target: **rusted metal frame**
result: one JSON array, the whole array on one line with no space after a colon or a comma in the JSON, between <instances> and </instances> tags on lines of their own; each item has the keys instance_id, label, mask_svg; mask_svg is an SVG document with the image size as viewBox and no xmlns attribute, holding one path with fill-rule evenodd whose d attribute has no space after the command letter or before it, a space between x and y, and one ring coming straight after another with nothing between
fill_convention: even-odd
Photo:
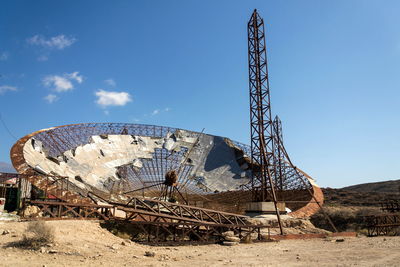
<instances>
[{"instance_id":1,"label":"rusted metal frame","mask_svg":"<svg viewBox=\"0 0 400 267\"><path fill-rule=\"evenodd\" d=\"M50 209L50 205L46 204L41 204L39 207L41 212L44 214L46 214L46 213L50 215L50 217L58 217L56 213L55 215Z\"/></svg>"},{"instance_id":2,"label":"rusted metal frame","mask_svg":"<svg viewBox=\"0 0 400 267\"><path fill-rule=\"evenodd\" d=\"M155 229L154 228L154 226L152 229L150 225L149 228L153 230L153 232L152 230L154 236L153 241L153 242L157 242L155 243L159 242L159 227L160 227L159 225L155 225ZM155 232L154 234L154 229L155 231Z\"/></svg>"},{"instance_id":3,"label":"rusted metal frame","mask_svg":"<svg viewBox=\"0 0 400 267\"><path fill-rule=\"evenodd\" d=\"M144 181L141 177L140 174L141 173L137 171L134 167L135 166L130 166L130 169L141 183L142 183L143 187L145 185Z\"/></svg>"},{"instance_id":4,"label":"rusted metal frame","mask_svg":"<svg viewBox=\"0 0 400 267\"><path fill-rule=\"evenodd\" d=\"M201 237L194 231L193 230L193 226L191 225L183 225L183 229L184 229L182 234L187 236L191 233L192 233L197 236L200 240L205 241L202 237Z\"/></svg>"},{"instance_id":5,"label":"rusted metal frame","mask_svg":"<svg viewBox=\"0 0 400 267\"><path fill-rule=\"evenodd\" d=\"M82 209L83 214L84 212L84 217L87 218L91 218L88 216L94 215L98 217L103 217L104 220L105 218L105 216L95 208L92 208L89 207Z\"/></svg>"},{"instance_id":6,"label":"rusted metal frame","mask_svg":"<svg viewBox=\"0 0 400 267\"><path fill-rule=\"evenodd\" d=\"M207 230L208 234L208 238L209 238L211 234L212 235L217 236L219 239L220 241L222 238L222 234L223 230L221 230L221 228L210 226L205 226Z\"/></svg>"},{"instance_id":7,"label":"rusted metal frame","mask_svg":"<svg viewBox=\"0 0 400 267\"><path fill-rule=\"evenodd\" d=\"M270 98L270 93L268 75L266 48L264 29L264 23L255 10L248 24L248 43L249 65L250 108L251 130L251 151L253 178L252 177L253 197L254 201L267 201L268 186L271 192L279 225L282 235L283 230L277 205L277 201L273 183L270 171L270 163L274 161L274 132L272 120ZM260 191L255 187L254 178L258 180L260 184ZM259 163L257 169L255 167L255 162ZM274 168L277 166L271 166ZM269 187L267 184L269 181Z\"/></svg>"},{"instance_id":8,"label":"rusted metal frame","mask_svg":"<svg viewBox=\"0 0 400 267\"><path fill-rule=\"evenodd\" d=\"M160 241L163 242L161 241L166 241L167 237L165 234L163 234L165 230L163 225L156 225L154 242L159 243ZM161 232L160 230L161 227ZM164 239L161 239L162 238Z\"/></svg>"},{"instance_id":9,"label":"rusted metal frame","mask_svg":"<svg viewBox=\"0 0 400 267\"><path fill-rule=\"evenodd\" d=\"M314 195L307 186L307 184L304 180L302 175L299 172L292 162L282 142L281 144L282 152L283 152L288 162L292 167L298 175L298 176L306 188L306 189L312 197L317 204L327 220L334 230L335 232L339 232L330 218L326 213L322 207L322 206L318 201Z\"/></svg>"},{"instance_id":10,"label":"rusted metal frame","mask_svg":"<svg viewBox=\"0 0 400 267\"><path fill-rule=\"evenodd\" d=\"M158 158L156 151L154 151L154 158L156 163L157 173L159 174L163 172L160 172L159 167L159 165L162 165L162 160L163 154L162 156L162 151L159 152L160 156ZM161 164L158 164L158 160L161 160ZM161 189L161 186L159 186L159 189ZM161 166L160 167L161 169Z\"/></svg>"},{"instance_id":11,"label":"rusted metal frame","mask_svg":"<svg viewBox=\"0 0 400 267\"><path fill-rule=\"evenodd\" d=\"M105 220L114 219L115 217L115 207L111 208L102 208L101 207L100 212L96 213L100 216Z\"/></svg>"},{"instance_id":12,"label":"rusted metal frame","mask_svg":"<svg viewBox=\"0 0 400 267\"><path fill-rule=\"evenodd\" d=\"M158 223L158 224L179 225L186 225L184 226L191 225L202 226L206 227L210 227L236 229L240 229L238 228L244 229L263 228L267 228L266 226L246 225L248 226L240 225L220 224L216 223L198 222L194 220L188 220L184 218L180 219L170 218L173 220L171 221L163 222L159 221L149 220L138 221L136 220L131 222L137 224L135 223L141 224L154 224Z\"/></svg>"},{"instance_id":13,"label":"rusted metal frame","mask_svg":"<svg viewBox=\"0 0 400 267\"><path fill-rule=\"evenodd\" d=\"M182 217L182 214L180 214L176 213L174 209L167 205L163 205L163 207L169 211L171 213L178 217Z\"/></svg>"},{"instance_id":14,"label":"rusted metal frame","mask_svg":"<svg viewBox=\"0 0 400 267\"><path fill-rule=\"evenodd\" d=\"M63 131L64 134L68 135L68 138L65 138L69 140L68 144L69 142L69 145L68 150L72 149L70 148L76 147L76 144L74 144L70 142L75 140L69 131Z\"/></svg>"},{"instance_id":15,"label":"rusted metal frame","mask_svg":"<svg viewBox=\"0 0 400 267\"><path fill-rule=\"evenodd\" d=\"M279 179L280 185L280 190L284 190L284 186L283 185L284 179L282 169L283 168L281 151L280 148L280 144L282 141L283 136L282 131L282 126L281 121L278 116L276 116L273 123L275 131L276 143L275 147L276 149L275 158L277 159L277 163L276 161L278 172L277 171L278 177L276 177L276 181L277 183Z\"/></svg>"},{"instance_id":16,"label":"rusted metal frame","mask_svg":"<svg viewBox=\"0 0 400 267\"><path fill-rule=\"evenodd\" d=\"M264 67L266 67L266 54L262 54L266 51L262 47L263 44L265 46L263 35L259 36L259 27L263 25L263 21L259 17L256 11L254 11L248 24L249 58L249 72L250 94L251 134L251 148L252 166L254 166L254 161L258 163L260 171L253 170L253 177L259 181L261 186L261 192L255 191L262 196L256 197L255 201L265 201L266 199L265 193L267 188L265 175L266 176L265 170L269 168L269 159L273 151L265 151L273 141L272 137L273 133L270 126L272 125L268 83L264 84L262 83L268 81L268 76L262 77L262 75L267 75L260 70ZM267 130L267 136L263 133ZM268 155L265 161L264 155ZM265 139L267 142L262 143ZM264 120L264 116L266 116L266 120Z\"/></svg>"},{"instance_id":17,"label":"rusted metal frame","mask_svg":"<svg viewBox=\"0 0 400 267\"><path fill-rule=\"evenodd\" d=\"M93 213L104 218L105 219L109 218L113 216L113 215L110 209L114 207L95 205L86 205L72 204L61 202L41 202L33 201L29 203L40 206L44 203L50 207L55 207L58 211L58 215L55 217L61 217L66 215L69 213L74 215L78 217L86 218ZM98 211L98 209L104 210L107 215L108 216L106 216ZM83 216L78 210L78 212L74 209L77 209L83 212L84 212ZM91 210L92 212L87 213L87 210Z\"/></svg>"},{"instance_id":18,"label":"rusted metal frame","mask_svg":"<svg viewBox=\"0 0 400 267\"><path fill-rule=\"evenodd\" d=\"M222 222L218 221L211 215L206 211L202 211L202 213L208 217L209 219L215 223L220 223Z\"/></svg>"},{"instance_id":19,"label":"rusted metal frame","mask_svg":"<svg viewBox=\"0 0 400 267\"><path fill-rule=\"evenodd\" d=\"M146 229L145 225L139 225L139 226L142 230L148 237L148 241L150 238L150 234L148 230L149 229Z\"/></svg>"},{"instance_id":20,"label":"rusted metal frame","mask_svg":"<svg viewBox=\"0 0 400 267\"><path fill-rule=\"evenodd\" d=\"M244 221L240 219L243 218L241 217L245 218L247 217L235 214L223 212L219 212L214 210L205 209L186 205L172 203L155 200L147 200L146 198L146 201L152 203L153 205L157 203L161 204L165 207L167 206L171 207L172 206L179 207L181 208L179 214L183 214L182 209L188 213L192 216L196 217L198 217L193 214L193 211L198 211L214 213L219 214L217 213L223 214L229 216L236 216L240 222L244 223ZM131 199L134 200L142 204L143 206L144 202L143 201L135 197ZM155 210L146 204L145 206L150 209L154 211ZM117 203L111 203L117 205L119 204ZM211 217L212 216L208 214L208 216L210 216ZM129 207L129 205L126 206Z\"/></svg>"},{"instance_id":21,"label":"rusted metal frame","mask_svg":"<svg viewBox=\"0 0 400 267\"><path fill-rule=\"evenodd\" d=\"M188 178L190 174L193 167L193 165L185 165L183 169L182 170L181 174L179 174L178 182L178 186L185 187L191 180ZM183 179L183 184L182 182Z\"/></svg>"},{"instance_id":22,"label":"rusted metal frame","mask_svg":"<svg viewBox=\"0 0 400 267\"><path fill-rule=\"evenodd\" d=\"M177 186L174 186L174 188L185 202L186 205L188 205L188 201L181 193Z\"/></svg>"},{"instance_id":23,"label":"rusted metal frame","mask_svg":"<svg viewBox=\"0 0 400 267\"><path fill-rule=\"evenodd\" d=\"M192 233L196 236L202 241L208 241L206 240L193 229L197 227L195 226L193 227L188 227L188 233Z\"/></svg>"},{"instance_id":24,"label":"rusted metal frame","mask_svg":"<svg viewBox=\"0 0 400 267\"><path fill-rule=\"evenodd\" d=\"M141 215L138 213L125 210L124 209L125 215L125 219L128 220L132 220Z\"/></svg>"},{"instance_id":25,"label":"rusted metal frame","mask_svg":"<svg viewBox=\"0 0 400 267\"><path fill-rule=\"evenodd\" d=\"M198 220L199 221L201 221L201 219L194 214L190 209L191 208L183 207L181 208L189 214L189 216L190 216ZM182 217L184 217L184 213L182 213Z\"/></svg>"},{"instance_id":26,"label":"rusted metal frame","mask_svg":"<svg viewBox=\"0 0 400 267\"><path fill-rule=\"evenodd\" d=\"M146 160L144 161L143 162L143 167L141 169L141 173L145 173L143 174L150 179L152 181L154 181L154 177L153 179L152 176L148 169L150 164L150 161L152 160Z\"/></svg>"},{"instance_id":27,"label":"rusted metal frame","mask_svg":"<svg viewBox=\"0 0 400 267\"><path fill-rule=\"evenodd\" d=\"M148 217L143 216L142 214L134 213L136 218L137 217L138 217L144 221L149 221Z\"/></svg>"},{"instance_id":28,"label":"rusted metal frame","mask_svg":"<svg viewBox=\"0 0 400 267\"><path fill-rule=\"evenodd\" d=\"M221 217L227 222L231 224L236 224L231 220L228 218L230 217L227 217L223 214L219 213L220 218Z\"/></svg>"},{"instance_id":29,"label":"rusted metal frame","mask_svg":"<svg viewBox=\"0 0 400 267\"><path fill-rule=\"evenodd\" d=\"M198 222L198 220L190 218L184 217L177 217L165 214L160 213L156 213L148 211L142 210L137 210L129 208L122 208L121 210L132 212L135 212L143 215L147 215L156 217L160 217L159 216L173 220L187 221L192 222Z\"/></svg>"},{"instance_id":30,"label":"rusted metal frame","mask_svg":"<svg viewBox=\"0 0 400 267\"><path fill-rule=\"evenodd\" d=\"M157 181L157 178L155 177L158 172L157 155L156 151L154 151L153 159L151 161L151 169L149 169L151 174L151 178L153 181ZM158 184L157 186L160 190L161 188L161 184ZM157 173L156 171L157 168ZM154 159L156 160L153 160Z\"/></svg>"},{"instance_id":31,"label":"rusted metal frame","mask_svg":"<svg viewBox=\"0 0 400 267\"><path fill-rule=\"evenodd\" d=\"M230 223L231 224L238 224L238 221L237 221L235 216L226 216L223 214L220 215L226 220L224 221L226 221Z\"/></svg>"},{"instance_id":32,"label":"rusted metal frame","mask_svg":"<svg viewBox=\"0 0 400 267\"><path fill-rule=\"evenodd\" d=\"M241 237L245 237L255 232L259 229L267 227L259 226L234 226L230 225L210 224L198 223L168 222L154 222L134 221L130 222L136 225L163 225L180 227L184 229L192 229L190 230L184 230L183 234L184 233L188 233L195 230L199 232L204 230L210 232L208 233L214 232L218 236L229 229L233 231L237 234L244 233L248 233L244 236ZM172 233L169 231L170 234L174 234Z\"/></svg>"},{"instance_id":33,"label":"rusted metal frame","mask_svg":"<svg viewBox=\"0 0 400 267\"><path fill-rule=\"evenodd\" d=\"M169 230L167 226L166 228L164 225L159 225L159 227L160 227L165 231L169 233L169 234L173 236L175 234ZM165 240L166 242L166 237Z\"/></svg>"},{"instance_id":34,"label":"rusted metal frame","mask_svg":"<svg viewBox=\"0 0 400 267\"><path fill-rule=\"evenodd\" d=\"M58 141L56 141L54 136L53 135L53 130L52 132L51 130L47 132L47 136L49 136L51 140L52 138L53 144L52 142L53 146L52 148L56 148L58 151L59 152L52 157L62 154L64 151L64 149L60 146ZM51 156L50 154L49 156Z\"/></svg>"},{"instance_id":35,"label":"rusted metal frame","mask_svg":"<svg viewBox=\"0 0 400 267\"><path fill-rule=\"evenodd\" d=\"M114 206L112 205L104 205L90 204L72 203L63 202L47 201L42 201L32 200L28 202L36 205L44 204L51 205L67 205L81 207L95 207L102 208L100 207L107 208L111 208Z\"/></svg>"},{"instance_id":36,"label":"rusted metal frame","mask_svg":"<svg viewBox=\"0 0 400 267\"><path fill-rule=\"evenodd\" d=\"M235 219L240 222L241 226L242 225L246 226L248 224L244 219L244 218L239 216L235 216ZM236 223L238 224L240 224L238 223Z\"/></svg>"},{"instance_id":37,"label":"rusted metal frame","mask_svg":"<svg viewBox=\"0 0 400 267\"><path fill-rule=\"evenodd\" d=\"M64 151L68 150L68 146L69 148L72 144L71 145L68 141L69 144L67 144L68 139L67 138L66 139L64 134L65 132L56 131L56 129L52 130L49 131L55 136L53 137L56 137L57 138L59 142L57 143L62 143L64 146L63 151L59 153L61 154L59 155L62 155ZM59 134L63 134L63 137L61 138L60 138Z\"/></svg>"},{"instance_id":38,"label":"rusted metal frame","mask_svg":"<svg viewBox=\"0 0 400 267\"><path fill-rule=\"evenodd\" d=\"M132 193L146 189L156 186L160 185L163 183L161 182L157 184L155 184L148 186L133 190L122 193L123 194L127 194Z\"/></svg>"},{"instance_id":39,"label":"rusted metal frame","mask_svg":"<svg viewBox=\"0 0 400 267\"><path fill-rule=\"evenodd\" d=\"M156 203L156 208L158 213L161 213L160 203Z\"/></svg>"},{"instance_id":40,"label":"rusted metal frame","mask_svg":"<svg viewBox=\"0 0 400 267\"><path fill-rule=\"evenodd\" d=\"M192 210L198 210L205 211L213 213L219 213L227 215L236 216L242 218L248 218L245 216L227 212L223 212L210 209L196 207L187 205L174 203L164 202L156 200L150 200L148 201L155 202L160 202L166 205L177 206L184 207L188 208Z\"/></svg>"},{"instance_id":41,"label":"rusted metal frame","mask_svg":"<svg viewBox=\"0 0 400 267\"><path fill-rule=\"evenodd\" d=\"M164 242L183 242L187 243L189 242L193 242L193 240L184 241L185 237L192 232L194 236L198 237L198 241L196 243L204 242L208 240L208 235L203 233L205 232L199 230L198 226L185 225L181 225L181 227L177 230L178 225L171 225L168 227L172 227L173 231L172 233L169 228L162 224L155 224L157 225L149 224L137 224L142 230L147 225L146 233L148 237L148 241L152 243L157 242L157 243ZM159 232L155 234L155 238L151 239L151 235L155 232L150 230L156 228L164 230ZM172 240L167 240L169 234L172 238ZM135 224L137 223L139 222L135 222ZM199 234L202 233L202 235Z\"/></svg>"},{"instance_id":42,"label":"rusted metal frame","mask_svg":"<svg viewBox=\"0 0 400 267\"><path fill-rule=\"evenodd\" d=\"M67 216L69 212L71 212L76 215L76 217L82 218L86 218L83 216L78 212L75 211L76 207L78 209L81 207L77 206L62 205L58 205L58 206L62 211L64 207L64 209L59 216L59 217L66 216Z\"/></svg>"},{"instance_id":43,"label":"rusted metal frame","mask_svg":"<svg viewBox=\"0 0 400 267\"><path fill-rule=\"evenodd\" d=\"M168 206L168 209L172 211L171 212L178 215L179 217L180 215L178 214L182 214L182 210L180 206L176 206L174 205L172 206Z\"/></svg>"},{"instance_id":44,"label":"rusted metal frame","mask_svg":"<svg viewBox=\"0 0 400 267\"><path fill-rule=\"evenodd\" d=\"M259 229L261 228L250 228L250 229L246 231L247 230L239 229L241 230L240 233L240 240L244 240L249 236L255 232ZM260 235L259 233L257 239L260 239L259 235Z\"/></svg>"},{"instance_id":45,"label":"rusted metal frame","mask_svg":"<svg viewBox=\"0 0 400 267\"><path fill-rule=\"evenodd\" d=\"M149 210L155 213L156 213L158 212L146 203L143 201L139 199L136 199L138 205L139 204L143 206Z\"/></svg>"},{"instance_id":46,"label":"rusted metal frame","mask_svg":"<svg viewBox=\"0 0 400 267\"><path fill-rule=\"evenodd\" d=\"M157 180L154 177L153 173L152 168L154 168L154 163L152 159L147 159L143 161L143 167L141 169L141 173L143 173L151 182L155 182ZM158 186L159 189L162 187Z\"/></svg>"},{"instance_id":47,"label":"rusted metal frame","mask_svg":"<svg viewBox=\"0 0 400 267\"><path fill-rule=\"evenodd\" d=\"M280 216L280 214L279 210L277 206L277 199L274 187L274 183L273 183L271 174L269 172L269 168L267 168L269 183L270 181L272 195L275 209L277 217L280 230L282 236L284 233L283 228ZM266 157L265 152L263 156Z\"/></svg>"}]
</instances>

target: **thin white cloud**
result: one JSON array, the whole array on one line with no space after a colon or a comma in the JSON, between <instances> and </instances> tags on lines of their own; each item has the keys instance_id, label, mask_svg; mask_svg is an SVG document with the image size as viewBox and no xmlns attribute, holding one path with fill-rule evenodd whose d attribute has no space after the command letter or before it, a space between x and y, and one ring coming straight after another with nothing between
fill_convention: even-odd
<instances>
[{"instance_id":1,"label":"thin white cloud","mask_svg":"<svg viewBox=\"0 0 400 267\"><path fill-rule=\"evenodd\" d=\"M66 37L66 36L62 34L53 37L47 38L41 35L35 35L32 37L27 39L27 42L32 45L35 45L51 49L63 50L65 48L70 46L77 41L77 39L72 37Z\"/></svg>"},{"instance_id":2,"label":"thin white cloud","mask_svg":"<svg viewBox=\"0 0 400 267\"><path fill-rule=\"evenodd\" d=\"M162 113L171 111L171 108L167 107L163 109L156 109L152 111L152 112L148 114L144 114L145 118L147 116L154 116L158 115Z\"/></svg>"},{"instance_id":3,"label":"thin white cloud","mask_svg":"<svg viewBox=\"0 0 400 267\"><path fill-rule=\"evenodd\" d=\"M110 86L115 87L116 86L116 82L112 79L108 79L104 80L105 83Z\"/></svg>"},{"instance_id":4,"label":"thin white cloud","mask_svg":"<svg viewBox=\"0 0 400 267\"><path fill-rule=\"evenodd\" d=\"M9 53L7 52L3 52L1 53L0 54L0 61L6 61L9 57Z\"/></svg>"},{"instance_id":5,"label":"thin white cloud","mask_svg":"<svg viewBox=\"0 0 400 267\"><path fill-rule=\"evenodd\" d=\"M58 97L56 95L52 94L49 94L43 98L47 101L47 102L51 104L52 103L56 101L57 99L58 101Z\"/></svg>"},{"instance_id":6,"label":"thin white cloud","mask_svg":"<svg viewBox=\"0 0 400 267\"><path fill-rule=\"evenodd\" d=\"M44 55L40 55L37 59L39 61L47 61L48 60L48 56Z\"/></svg>"},{"instance_id":7,"label":"thin white cloud","mask_svg":"<svg viewBox=\"0 0 400 267\"><path fill-rule=\"evenodd\" d=\"M107 91L100 89L94 93L97 97L96 103L102 107L113 106L125 106L127 103L132 101L131 95L127 92L123 92Z\"/></svg>"},{"instance_id":8,"label":"thin white cloud","mask_svg":"<svg viewBox=\"0 0 400 267\"><path fill-rule=\"evenodd\" d=\"M43 84L48 87L54 87L54 89L56 92L60 92L72 90L74 87L71 81L68 80L70 79L61 76L55 75L49 75L51 76L46 76L43 80Z\"/></svg>"},{"instance_id":9,"label":"thin white cloud","mask_svg":"<svg viewBox=\"0 0 400 267\"><path fill-rule=\"evenodd\" d=\"M104 114L108 116L110 114L108 110L104 110Z\"/></svg>"},{"instance_id":10,"label":"thin white cloud","mask_svg":"<svg viewBox=\"0 0 400 267\"><path fill-rule=\"evenodd\" d=\"M55 75L49 75L45 77L42 81L45 86L48 87L52 87L54 91L59 92L63 92L68 91L73 89L74 87L73 81L75 81L79 84L83 82L83 76L79 75L79 72L75 72L71 73L67 73L62 75L63 76Z\"/></svg>"},{"instance_id":11,"label":"thin white cloud","mask_svg":"<svg viewBox=\"0 0 400 267\"><path fill-rule=\"evenodd\" d=\"M78 82L80 85L83 81L83 76L78 74L80 73L78 72L74 72L69 74L65 74L70 80L74 80Z\"/></svg>"},{"instance_id":12,"label":"thin white cloud","mask_svg":"<svg viewBox=\"0 0 400 267\"><path fill-rule=\"evenodd\" d=\"M0 94L3 94L7 92L8 91L17 91L17 87L7 85L3 85L1 86L0 87Z\"/></svg>"}]
</instances>

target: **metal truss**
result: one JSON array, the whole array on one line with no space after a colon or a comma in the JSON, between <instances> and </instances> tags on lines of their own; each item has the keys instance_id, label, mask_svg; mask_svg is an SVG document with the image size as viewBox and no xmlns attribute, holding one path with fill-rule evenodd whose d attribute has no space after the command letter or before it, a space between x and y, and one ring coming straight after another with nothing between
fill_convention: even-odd
<instances>
[{"instance_id":1,"label":"metal truss","mask_svg":"<svg viewBox=\"0 0 400 267\"><path fill-rule=\"evenodd\" d=\"M391 235L400 235L400 213L391 213L387 214L383 214L370 216L366 216L364 217L368 232L368 236Z\"/></svg>"},{"instance_id":2,"label":"metal truss","mask_svg":"<svg viewBox=\"0 0 400 267\"><path fill-rule=\"evenodd\" d=\"M115 210L115 206L107 205L82 204L74 203L70 203L55 201L35 201L26 201L25 205L33 205L38 206L43 217L38 217L34 219L39 219L48 220L55 219L59 220L64 219L72 219L99 220L97 219L108 220L114 218Z\"/></svg>"},{"instance_id":3,"label":"metal truss","mask_svg":"<svg viewBox=\"0 0 400 267\"><path fill-rule=\"evenodd\" d=\"M233 231L241 240L252 238L252 234L257 234L257 240L261 240L261 229L267 227L249 224L246 220L246 217L235 214L226 213L213 210L196 208L191 206L174 204L166 202L135 198L129 204L123 205L116 203L112 205L77 204L54 201L26 201L25 204L34 205L40 208L39 209L43 217L29 218L24 219L44 220L69 219L79 219L92 220L99 219L107 221L112 221L130 223L139 230L133 238L134 241L152 243L215 243L223 240L222 233L228 231ZM126 216L123 218L116 216L118 210L125 212Z\"/></svg>"},{"instance_id":4,"label":"metal truss","mask_svg":"<svg viewBox=\"0 0 400 267\"><path fill-rule=\"evenodd\" d=\"M197 207L169 202L133 197L127 204L123 205L119 203L111 203L119 206L119 208L125 211L127 215L127 219L132 219L140 215L154 217L147 219L152 221L179 222L195 222L221 224L242 225L249 225L246 219L247 217L241 215Z\"/></svg>"},{"instance_id":5,"label":"metal truss","mask_svg":"<svg viewBox=\"0 0 400 267\"><path fill-rule=\"evenodd\" d=\"M272 118L271 114L270 93L268 77L267 59L263 18L262 20L255 9L248 24L248 51L249 73L250 107L251 150L252 170L252 185L254 201L272 201L276 202L272 177L273 165L271 167L271 162L274 162L274 135Z\"/></svg>"},{"instance_id":6,"label":"metal truss","mask_svg":"<svg viewBox=\"0 0 400 267\"><path fill-rule=\"evenodd\" d=\"M132 221L130 223L138 228L139 230L132 240L138 242L148 244L186 244L190 243L201 244L205 244L222 242L224 240L223 233L227 231L232 231L241 241L251 239L254 234L257 236L256 240L261 241L261 227L257 226L239 226L212 224L183 223L163 222L154 222Z\"/></svg>"},{"instance_id":7,"label":"metal truss","mask_svg":"<svg viewBox=\"0 0 400 267\"><path fill-rule=\"evenodd\" d=\"M278 116L276 116L273 122L273 126L275 134L274 133L275 140L276 138L274 145L274 161L273 163L275 167L274 169L275 173L274 178L274 182L278 190L283 191L284 189L284 185L287 185L286 176L286 171L287 169L284 163L283 154L281 150L281 144L283 144L282 122L281 121Z\"/></svg>"}]
</instances>

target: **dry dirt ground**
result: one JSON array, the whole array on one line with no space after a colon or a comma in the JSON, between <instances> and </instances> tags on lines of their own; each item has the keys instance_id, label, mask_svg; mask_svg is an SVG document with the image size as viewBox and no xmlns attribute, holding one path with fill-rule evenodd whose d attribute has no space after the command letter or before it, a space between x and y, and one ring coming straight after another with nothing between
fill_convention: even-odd
<instances>
[{"instance_id":1,"label":"dry dirt ground","mask_svg":"<svg viewBox=\"0 0 400 267\"><path fill-rule=\"evenodd\" d=\"M400 237L381 237L369 238L365 237L345 238L343 242L336 242L336 238L330 239L286 240L278 242L243 244L231 247L216 245L168 247L155 247L137 244L117 237L99 226L99 222L81 221L51 221L46 223L55 229L55 241L53 246L47 247L40 252L7 246L11 243L21 239L28 223L24 222L0 222L0 266L136 266L244 266L396 266L400 266ZM155 256L145 256L146 251L154 252ZM2 236L4 230L9 233Z\"/></svg>"}]
</instances>

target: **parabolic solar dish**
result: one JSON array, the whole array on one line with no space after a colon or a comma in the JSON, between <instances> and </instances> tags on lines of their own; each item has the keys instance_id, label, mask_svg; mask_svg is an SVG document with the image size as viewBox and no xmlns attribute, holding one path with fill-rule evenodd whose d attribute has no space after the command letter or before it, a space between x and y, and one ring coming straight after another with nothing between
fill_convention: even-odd
<instances>
[{"instance_id":1,"label":"parabolic solar dish","mask_svg":"<svg viewBox=\"0 0 400 267\"><path fill-rule=\"evenodd\" d=\"M130 196L142 196L235 212L243 212L245 202L251 201L251 194L248 188L251 177L250 147L223 137L168 127L133 124L111 123L84 123L50 128L35 132L20 139L11 150L11 156L14 166L20 174L33 177L30 182L42 189L50 183L44 182L40 175L53 177L54 182L61 177L67 179L69 190L85 198L90 193L103 199L111 199L115 201L127 201ZM294 181L288 174L281 191L293 192L285 195L285 200L306 202L312 198L303 192L317 188L308 176L306 185ZM291 208L300 208L298 203Z\"/></svg>"}]
</instances>

